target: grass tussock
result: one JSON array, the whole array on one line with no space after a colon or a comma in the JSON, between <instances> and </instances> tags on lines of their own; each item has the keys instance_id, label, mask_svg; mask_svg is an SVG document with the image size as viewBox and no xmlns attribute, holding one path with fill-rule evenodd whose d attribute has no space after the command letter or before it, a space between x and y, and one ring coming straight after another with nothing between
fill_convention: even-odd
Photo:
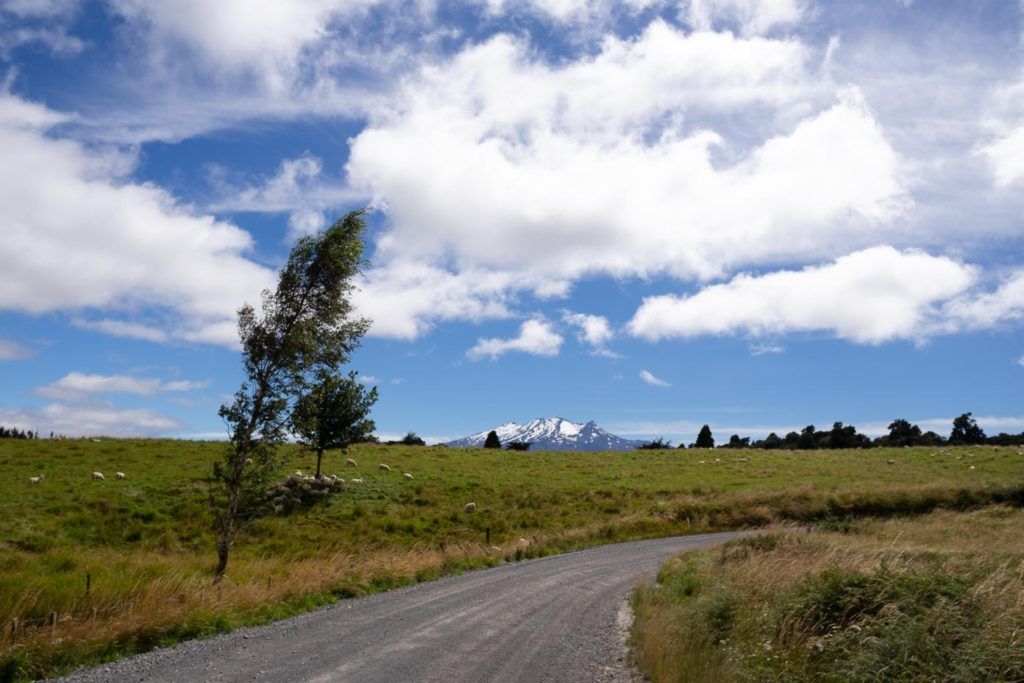
<instances>
[{"instance_id":1,"label":"grass tussock","mask_svg":"<svg viewBox=\"0 0 1024 683\"><path fill-rule=\"evenodd\" d=\"M633 654L642 671L653 681L757 681L924 680L943 681L1024 680L1024 512L1004 505L968 512L941 510L921 517L859 520L840 530L782 531L733 542L719 549L681 555L663 566L655 586L639 584L633 596L636 618L632 635Z\"/></svg>"},{"instance_id":2,"label":"grass tussock","mask_svg":"<svg viewBox=\"0 0 1024 683\"><path fill-rule=\"evenodd\" d=\"M39 677L170 643L286 616L337 600L476 568L609 542L798 521L819 521L841 530L856 515L890 515L1024 503L1024 458L1014 448L906 449L838 452L696 451L642 451L619 453L544 453L370 445L325 455L324 471L365 480L305 511L265 519L237 543L225 583L212 585L213 543L206 504L206 477L223 444L151 440L106 440L0 442L0 678ZM296 468L311 469L313 456L292 448L282 477ZM127 472L126 481L92 482L90 472ZM41 485L28 485L29 476L46 475ZM343 466L348 456L358 460L356 469ZM378 463L389 463L392 473L379 471ZM470 501L477 503L477 512L464 511Z\"/></svg>"}]
</instances>

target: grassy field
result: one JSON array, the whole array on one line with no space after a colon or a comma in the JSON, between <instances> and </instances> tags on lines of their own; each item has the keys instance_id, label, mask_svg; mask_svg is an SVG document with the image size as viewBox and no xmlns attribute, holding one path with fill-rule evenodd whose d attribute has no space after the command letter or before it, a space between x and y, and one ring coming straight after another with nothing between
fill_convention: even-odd
<instances>
[{"instance_id":1,"label":"grassy field","mask_svg":"<svg viewBox=\"0 0 1024 683\"><path fill-rule=\"evenodd\" d=\"M473 568L594 544L646 537L794 521L927 512L939 507L967 509L994 503L1024 503L1024 456L1015 448L914 449L818 452L712 451L649 451L565 454L368 445L326 456L325 471L366 480L308 511L264 520L236 545L226 582L211 583L214 554L205 499L205 479L223 444L153 440L0 441L0 677L48 675L78 664L96 662L179 640L277 618L336 600ZM286 470L311 470L312 456L293 449ZM356 470L341 467L349 455L359 461ZM43 484L30 487L28 478L43 473ZM107 481L91 481L94 469L106 473ZM471 500L479 505L475 514L463 511ZM392 466L391 474L376 469L382 461ZM115 470L127 473L126 481L113 480Z\"/></svg>"},{"instance_id":2,"label":"grassy field","mask_svg":"<svg viewBox=\"0 0 1024 683\"><path fill-rule=\"evenodd\" d=\"M656 586L639 586L634 594L633 650L641 668L652 681L878 681L1024 681L1024 510L1003 505L967 512L941 511L917 517L859 520L812 531L779 532L735 542L715 550L681 555L662 567Z\"/></svg>"}]
</instances>

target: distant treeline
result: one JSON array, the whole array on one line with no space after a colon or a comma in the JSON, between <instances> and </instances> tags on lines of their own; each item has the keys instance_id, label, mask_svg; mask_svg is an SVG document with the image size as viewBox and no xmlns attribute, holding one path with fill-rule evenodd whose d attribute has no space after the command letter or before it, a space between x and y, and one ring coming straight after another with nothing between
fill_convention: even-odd
<instances>
[{"instance_id":1,"label":"distant treeline","mask_svg":"<svg viewBox=\"0 0 1024 683\"><path fill-rule=\"evenodd\" d=\"M869 448L877 447L982 445L1017 446L1024 445L1024 432L1016 435L1001 433L995 436L987 436L968 412L954 419L949 437L945 437L933 431L923 431L917 426L904 419L895 419L888 425L889 433L873 439L856 431L856 427L836 421L830 430L817 430L814 425L809 425L799 432L793 431L781 437L773 432L763 439L752 441L750 437L743 437L733 434L726 443L720 444L718 448L742 448L795 450ZM708 425L703 425L695 442L689 444L689 448L715 448L715 440ZM670 441L659 438L638 447L651 450L672 448ZM677 448L686 448L683 443Z\"/></svg>"},{"instance_id":2,"label":"distant treeline","mask_svg":"<svg viewBox=\"0 0 1024 683\"><path fill-rule=\"evenodd\" d=\"M0 426L0 439L35 439L39 438L39 434L30 430L20 430L17 428L9 428Z\"/></svg>"}]
</instances>

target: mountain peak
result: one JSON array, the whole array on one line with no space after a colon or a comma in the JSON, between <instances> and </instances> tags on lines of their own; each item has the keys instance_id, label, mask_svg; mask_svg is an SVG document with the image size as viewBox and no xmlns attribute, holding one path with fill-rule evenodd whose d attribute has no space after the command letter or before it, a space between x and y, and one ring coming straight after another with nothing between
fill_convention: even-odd
<instances>
[{"instance_id":1,"label":"mountain peak","mask_svg":"<svg viewBox=\"0 0 1024 683\"><path fill-rule=\"evenodd\" d=\"M495 431L503 445L512 442L531 442L533 450L558 451L579 451L632 450L644 442L624 439L608 432L600 427L592 420L585 423L576 423L561 417L537 417L524 424L508 422L491 430L487 430L450 442L445 445L456 447L482 447L489 431Z\"/></svg>"}]
</instances>

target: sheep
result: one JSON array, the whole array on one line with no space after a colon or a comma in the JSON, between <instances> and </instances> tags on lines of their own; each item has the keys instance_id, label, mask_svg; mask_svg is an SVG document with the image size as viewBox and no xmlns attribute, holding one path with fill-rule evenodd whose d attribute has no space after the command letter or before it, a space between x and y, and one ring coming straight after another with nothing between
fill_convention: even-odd
<instances>
[{"instance_id":1,"label":"sheep","mask_svg":"<svg viewBox=\"0 0 1024 683\"><path fill-rule=\"evenodd\" d=\"M100 439L96 438L92 438L90 441L93 443L100 443L101 441Z\"/></svg>"},{"instance_id":2,"label":"sheep","mask_svg":"<svg viewBox=\"0 0 1024 683\"><path fill-rule=\"evenodd\" d=\"M893 459L887 459L887 464L893 465L897 462Z\"/></svg>"},{"instance_id":3,"label":"sheep","mask_svg":"<svg viewBox=\"0 0 1024 683\"><path fill-rule=\"evenodd\" d=\"M465 505L465 511L468 512L472 512L476 511L478 505L474 502L470 502Z\"/></svg>"},{"instance_id":4,"label":"sheep","mask_svg":"<svg viewBox=\"0 0 1024 683\"><path fill-rule=\"evenodd\" d=\"M383 463L379 464L378 469L382 471L386 471L390 472L391 470L390 466L386 464Z\"/></svg>"},{"instance_id":5,"label":"sheep","mask_svg":"<svg viewBox=\"0 0 1024 683\"><path fill-rule=\"evenodd\" d=\"M126 476L124 472L116 472L115 475L117 480L125 480Z\"/></svg>"},{"instance_id":6,"label":"sheep","mask_svg":"<svg viewBox=\"0 0 1024 683\"><path fill-rule=\"evenodd\" d=\"M975 470L975 466L973 465L972 464L969 468L969 470Z\"/></svg>"},{"instance_id":7,"label":"sheep","mask_svg":"<svg viewBox=\"0 0 1024 683\"><path fill-rule=\"evenodd\" d=\"M244 465L252 465L253 463L253 459L251 458L246 458L244 462Z\"/></svg>"},{"instance_id":8,"label":"sheep","mask_svg":"<svg viewBox=\"0 0 1024 683\"><path fill-rule=\"evenodd\" d=\"M363 482L363 478L352 478L349 483L356 484L362 484Z\"/></svg>"},{"instance_id":9,"label":"sheep","mask_svg":"<svg viewBox=\"0 0 1024 683\"><path fill-rule=\"evenodd\" d=\"M301 470L296 470L294 473L295 476L302 478L305 476Z\"/></svg>"},{"instance_id":10,"label":"sheep","mask_svg":"<svg viewBox=\"0 0 1024 683\"><path fill-rule=\"evenodd\" d=\"M39 485L44 479L44 475L40 474L40 475L29 478L29 485Z\"/></svg>"},{"instance_id":11,"label":"sheep","mask_svg":"<svg viewBox=\"0 0 1024 683\"><path fill-rule=\"evenodd\" d=\"M346 467L357 467L357 464L355 460L351 458L350 458L346 460Z\"/></svg>"},{"instance_id":12,"label":"sheep","mask_svg":"<svg viewBox=\"0 0 1024 683\"><path fill-rule=\"evenodd\" d=\"M98 481L102 481L106 479L104 476L101 472L95 471L91 474L92 480Z\"/></svg>"},{"instance_id":13,"label":"sheep","mask_svg":"<svg viewBox=\"0 0 1024 683\"><path fill-rule=\"evenodd\" d=\"M407 480L413 480L414 478L412 474L407 472L403 474L403 478Z\"/></svg>"}]
</instances>

